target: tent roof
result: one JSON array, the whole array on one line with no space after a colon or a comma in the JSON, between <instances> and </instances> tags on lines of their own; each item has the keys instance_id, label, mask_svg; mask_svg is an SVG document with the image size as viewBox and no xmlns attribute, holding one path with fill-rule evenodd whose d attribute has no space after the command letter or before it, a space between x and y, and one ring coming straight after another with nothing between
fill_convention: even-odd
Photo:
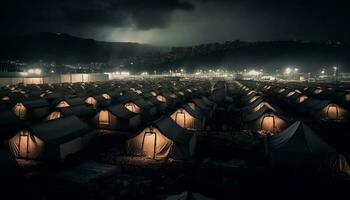
<instances>
[{"instance_id":1,"label":"tent roof","mask_svg":"<svg viewBox=\"0 0 350 200\"><path fill-rule=\"evenodd\" d=\"M57 144L61 144L73 139L77 138L86 133L89 131L89 127L83 122L75 116L67 116L69 117L58 118L60 119L50 120L39 124L31 125L29 126L30 132L46 142L51 143Z\"/></svg>"},{"instance_id":2,"label":"tent roof","mask_svg":"<svg viewBox=\"0 0 350 200\"><path fill-rule=\"evenodd\" d=\"M120 118L129 119L137 115L136 113L130 111L122 104L118 104L116 105L112 105L107 107L110 112L114 115Z\"/></svg>"},{"instance_id":3,"label":"tent roof","mask_svg":"<svg viewBox=\"0 0 350 200\"><path fill-rule=\"evenodd\" d=\"M195 110L192 109L188 104L184 104L182 107L192 116L198 119L203 119L203 117L204 117L200 111L200 108L199 108Z\"/></svg>"},{"instance_id":4,"label":"tent roof","mask_svg":"<svg viewBox=\"0 0 350 200\"><path fill-rule=\"evenodd\" d=\"M266 113L273 113L279 116L278 114L269 108L264 105L264 106L259 109L258 111L254 112L247 111L247 113L244 113L243 117L243 121L252 121L257 119Z\"/></svg>"},{"instance_id":5,"label":"tent roof","mask_svg":"<svg viewBox=\"0 0 350 200\"><path fill-rule=\"evenodd\" d=\"M327 105L331 103L330 101L326 100L321 100L310 98L307 99L307 100L302 103L302 105L305 109L320 110L327 106Z\"/></svg>"},{"instance_id":6,"label":"tent roof","mask_svg":"<svg viewBox=\"0 0 350 200\"><path fill-rule=\"evenodd\" d=\"M181 127L174 121L169 117L167 116L165 116L161 118L154 122L154 124L159 130L164 135L170 139L176 142L184 144L188 143L192 136L188 133L187 134L186 130Z\"/></svg>"},{"instance_id":7,"label":"tent roof","mask_svg":"<svg viewBox=\"0 0 350 200\"><path fill-rule=\"evenodd\" d=\"M280 151L291 152L306 153L321 154L325 154L329 153L330 154L335 152L335 149L330 146L326 143L312 130L305 124L299 121L297 121L289 127L280 133L272 136L268 137L267 141L269 147L275 150Z\"/></svg>"},{"instance_id":8,"label":"tent roof","mask_svg":"<svg viewBox=\"0 0 350 200\"><path fill-rule=\"evenodd\" d=\"M49 105L44 99L38 99L34 100L23 100L22 102L26 108L30 109L31 108L46 107L50 106Z\"/></svg>"},{"instance_id":9,"label":"tent roof","mask_svg":"<svg viewBox=\"0 0 350 200\"><path fill-rule=\"evenodd\" d=\"M85 105L79 105L77 106L72 106L68 107L58 108L56 109L59 111L65 116L75 115L79 117L82 116L90 115L94 114L94 112L93 108Z\"/></svg>"},{"instance_id":10,"label":"tent roof","mask_svg":"<svg viewBox=\"0 0 350 200\"><path fill-rule=\"evenodd\" d=\"M147 100L143 98L140 98L138 99L130 102L136 103L135 104L141 108L142 108L146 109L151 107L154 105L149 101L147 101Z\"/></svg>"}]
</instances>

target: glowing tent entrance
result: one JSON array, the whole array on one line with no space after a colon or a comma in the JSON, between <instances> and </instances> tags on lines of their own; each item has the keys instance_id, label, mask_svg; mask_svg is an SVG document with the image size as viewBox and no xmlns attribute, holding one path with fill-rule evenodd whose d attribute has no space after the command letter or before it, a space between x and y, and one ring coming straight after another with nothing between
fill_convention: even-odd
<instances>
[{"instance_id":1,"label":"glowing tent entrance","mask_svg":"<svg viewBox=\"0 0 350 200\"><path fill-rule=\"evenodd\" d=\"M194 117L184 109L182 108L180 108L170 116L180 127L190 130L200 130L201 128L201 121L198 119Z\"/></svg>"},{"instance_id":2,"label":"glowing tent entrance","mask_svg":"<svg viewBox=\"0 0 350 200\"><path fill-rule=\"evenodd\" d=\"M85 101L87 104L95 106L97 105L97 103L96 99L92 97L88 97Z\"/></svg>"},{"instance_id":3,"label":"glowing tent entrance","mask_svg":"<svg viewBox=\"0 0 350 200\"><path fill-rule=\"evenodd\" d=\"M329 104L324 108L322 114L323 112L323 119L328 120L344 120L345 116L347 111L339 106L335 104Z\"/></svg>"},{"instance_id":4,"label":"glowing tent entrance","mask_svg":"<svg viewBox=\"0 0 350 200\"><path fill-rule=\"evenodd\" d=\"M102 97L107 100L111 100L111 96L109 94L105 93L104 94L103 92Z\"/></svg>"},{"instance_id":5,"label":"glowing tent entrance","mask_svg":"<svg viewBox=\"0 0 350 200\"><path fill-rule=\"evenodd\" d=\"M195 134L191 134L187 132L173 121L170 117L166 116L154 122L154 125L146 128L134 137L128 140L126 146L128 155L142 156L154 159L162 159L166 158L181 159L186 159L190 157L194 154L196 142L196 138Z\"/></svg>"},{"instance_id":6,"label":"glowing tent entrance","mask_svg":"<svg viewBox=\"0 0 350 200\"><path fill-rule=\"evenodd\" d=\"M152 127L148 127L135 137L128 141L128 149L129 153L136 155L149 157L147 158L159 159L167 157L173 144L173 142L165 136L156 128Z\"/></svg>"},{"instance_id":7,"label":"glowing tent entrance","mask_svg":"<svg viewBox=\"0 0 350 200\"><path fill-rule=\"evenodd\" d=\"M99 125L108 125L110 124L110 120L109 111L107 110L101 110L98 115L98 121Z\"/></svg>"},{"instance_id":8,"label":"glowing tent entrance","mask_svg":"<svg viewBox=\"0 0 350 200\"><path fill-rule=\"evenodd\" d=\"M21 119L25 119L26 118L26 114L27 110L25 106L21 103L20 102L16 104L13 108L13 110L16 115L17 116Z\"/></svg>"},{"instance_id":9,"label":"glowing tent entrance","mask_svg":"<svg viewBox=\"0 0 350 200\"><path fill-rule=\"evenodd\" d=\"M286 128L287 124L287 123L283 117L277 114L272 110L265 106L264 105L261 109L256 112L253 112L249 114L244 116L243 120L245 124L245 128L249 130L254 130L260 133L264 133L276 134L280 132Z\"/></svg>"},{"instance_id":10,"label":"glowing tent entrance","mask_svg":"<svg viewBox=\"0 0 350 200\"><path fill-rule=\"evenodd\" d=\"M301 95L300 97L299 95L297 102L300 103L301 103L308 99L309 98L305 95Z\"/></svg>"},{"instance_id":11,"label":"glowing tent entrance","mask_svg":"<svg viewBox=\"0 0 350 200\"><path fill-rule=\"evenodd\" d=\"M135 104L136 103L130 102L128 104L127 102L124 106L130 111L134 113L140 113L141 111L140 107Z\"/></svg>"},{"instance_id":12,"label":"glowing tent entrance","mask_svg":"<svg viewBox=\"0 0 350 200\"><path fill-rule=\"evenodd\" d=\"M63 100L59 102L56 107L57 108L69 107L70 106L67 101Z\"/></svg>"},{"instance_id":13,"label":"glowing tent entrance","mask_svg":"<svg viewBox=\"0 0 350 200\"><path fill-rule=\"evenodd\" d=\"M39 124L30 125L25 129L20 131L8 141L9 146L11 151L17 158L29 160L37 160L56 161L63 160L68 156L77 152L86 147L96 137L96 133L90 130L90 128L83 122L75 116L71 116L49 121Z\"/></svg>"},{"instance_id":14,"label":"glowing tent entrance","mask_svg":"<svg viewBox=\"0 0 350 200\"><path fill-rule=\"evenodd\" d=\"M14 137L9 141L10 148L15 156L18 158L30 160L31 159L35 159L38 157L44 146L44 144L42 140L37 137L33 135L28 131L24 130L22 130Z\"/></svg>"},{"instance_id":15,"label":"glowing tent entrance","mask_svg":"<svg viewBox=\"0 0 350 200\"><path fill-rule=\"evenodd\" d=\"M57 111L53 111L46 119L47 120L52 120L56 119L61 118L61 112Z\"/></svg>"},{"instance_id":16,"label":"glowing tent entrance","mask_svg":"<svg viewBox=\"0 0 350 200\"><path fill-rule=\"evenodd\" d=\"M268 115L264 115L261 120L261 127L260 129L268 132L275 133L279 132L280 130L281 124L285 123L284 122L284 121L275 115L273 114L266 114Z\"/></svg>"}]
</instances>

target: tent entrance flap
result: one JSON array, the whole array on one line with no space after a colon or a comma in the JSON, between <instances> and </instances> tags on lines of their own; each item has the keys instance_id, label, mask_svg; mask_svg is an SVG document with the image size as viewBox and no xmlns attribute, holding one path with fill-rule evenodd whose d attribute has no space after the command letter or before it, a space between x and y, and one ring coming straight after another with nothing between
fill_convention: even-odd
<instances>
[{"instance_id":1,"label":"tent entrance flap","mask_svg":"<svg viewBox=\"0 0 350 200\"><path fill-rule=\"evenodd\" d=\"M327 111L327 116L329 119L333 119L334 120L338 119L338 109L336 105L332 104L328 106Z\"/></svg>"},{"instance_id":2,"label":"tent entrance flap","mask_svg":"<svg viewBox=\"0 0 350 200\"><path fill-rule=\"evenodd\" d=\"M143 135L142 145L141 148L141 153L142 151L143 155L148 156L148 157L152 155L154 160L156 156L157 139L157 135L153 130L153 128L150 128L149 131L145 131ZM146 146L145 144L146 142Z\"/></svg>"},{"instance_id":3,"label":"tent entrance flap","mask_svg":"<svg viewBox=\"0 0 350 200\"><path fill-rule=\"evenodd\" d=\"M28 159L29 155L29 136L27 132L22 132L20 133L19 142L19 152L18 154L19 158L23 158Z\"/></svg>"},{"instance_id":4,"label":"tent entrance flap","mask_svg":"<svg viewBox=\"0 0 350 200\"><path fill-rule=\"evenodd\" d=\"M100 125L108 125L110 124L110 120L109 111L107 110L101 110L98 116L98 120Z\"/></svg>"},{"instance_id":5,"label":"tent entrance flap","mask_svg":"<svg viewBox=\"0 0 350 200\"><path fill-rule=\"evenodd\" d=\"M149 128L144 129L141 133L136 136L128 141L128 152L133 155L139 155L155 159L164 158L166 158L169 154L171 150L173 143L173 142L161 133L158 129L153 127L149 127Z\"/></svg>"}]
</instances>

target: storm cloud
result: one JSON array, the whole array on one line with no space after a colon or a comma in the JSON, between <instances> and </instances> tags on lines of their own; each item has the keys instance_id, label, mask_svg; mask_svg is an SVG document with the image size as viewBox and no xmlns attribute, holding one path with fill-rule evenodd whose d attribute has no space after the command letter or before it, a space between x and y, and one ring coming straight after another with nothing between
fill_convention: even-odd
<instances>
[{"instance_id":1,"label":"storm cloud","mask_svg":"<svg viewBox=\"0 0 350 200\"><path fill-rule=\"evenodd\" d=\"M349 43L349 29L350 16L348 12L346 1L340 0L292 0L288 1L278 0L152 0L39 0L6 0L1 2L0 11L0 25L2 29L1 35L8 35L47 31L54 32L62 32L79 36L93 38L98 40L140 42L161 45L188 45L212 42L220 42L237 39L250 41L269 40L289 40L293 39L308 40L338 40Z\"/></svg>"}]
</instances>

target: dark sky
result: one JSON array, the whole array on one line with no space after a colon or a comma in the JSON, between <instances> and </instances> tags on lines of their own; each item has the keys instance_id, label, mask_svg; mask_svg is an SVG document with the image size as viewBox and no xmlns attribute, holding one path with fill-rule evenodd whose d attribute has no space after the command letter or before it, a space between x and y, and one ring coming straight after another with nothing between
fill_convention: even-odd
<instances>
[{"instance_id":1,"label":"dark sky","mask_svg":"<svg viewBox=\"0 0 350 200\"><path fill-rule=\"evenodd\" d=\"M238 39L247 41L300 39L305 40L339 40L350 44L350 12L345 0L215 0L2 0L0 4L0 15L1 35L8 35L47 31L68 33L73 35L107 41L124 41L146 43L158 45L188 45L212 42L219 42Z\"/></svg>"}]
</instances>

